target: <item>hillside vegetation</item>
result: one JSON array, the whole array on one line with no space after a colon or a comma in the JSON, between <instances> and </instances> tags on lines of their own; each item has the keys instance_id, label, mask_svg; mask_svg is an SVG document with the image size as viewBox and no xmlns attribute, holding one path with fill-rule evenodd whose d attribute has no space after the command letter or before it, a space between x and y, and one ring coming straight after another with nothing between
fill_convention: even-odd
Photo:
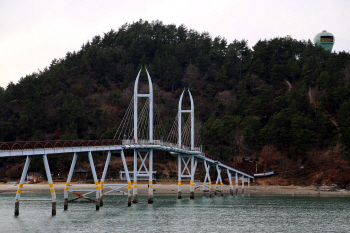
<instances>
[{"instance_id":1,"label":"hillside vegetation","mask_svg":"<svg viewBox=\"0 0 350 233\"><path fill-rule=\"evenodd\" d=\"M244 157L253 158L258 164L259 172L273 170L280 172L283 182L299 182L301 176L305 184L339 182L343 185L349 184L350 114L350 54L345 52L330 53L308 41L299 41L289 37L260 40L250 49L246 40L229 42L223 37L213 37L207 32L200 33L183 25L165 25L159 21L149 22L140 20L134 23L122 25L117 31L113 30L84 43L79 51L68 52L64 58L54 59L48 67L23 78L17 84L9 83L6 89L0 89L0 141L91 139L113 138L133 94L134 81L141 66L146 66L152 78L155 91L154 99L166 130L169 131L176 115L179 97L184 87L189 87L194 98L196 119L202 124L202 145L208 154L236 164ZM52 164L53 172L64 171L68 169L57 157ZM12 163L7 159L2 159L0 176L5 176ZM303 171L295 170L303 166Z\"/></svg>"}]
</instances>

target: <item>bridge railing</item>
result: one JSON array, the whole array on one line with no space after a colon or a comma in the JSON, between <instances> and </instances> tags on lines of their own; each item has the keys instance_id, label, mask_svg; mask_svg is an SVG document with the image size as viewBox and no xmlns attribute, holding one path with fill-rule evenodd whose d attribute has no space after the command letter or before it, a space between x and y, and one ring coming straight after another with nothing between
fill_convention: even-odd
<instances>
[{"instance_id":1,"label":"bridge railing","mask_svg":"<svg viewBox=\"0 0 350 233\"><path fill-rule=\"evenodd\" d=\"M153 142L151 142L148 140L139 140L136 142L133 140L122 140L122 145L148 145L157 145L164 146L172 148L180 149L190 151L197 151L203 152L201 147L194 147L193 150L190 149L192 148L184 145L182 145L180 146L176 143L165 142L161 140L153 140ZM226 162L219 158L203 153L201 154L204 156L210 159L221 163L238 171L240 171L247 174L251 174L250 173L244 170Z\"/></svg>"},{"instance_id":2,"label":"bridge railing","mask_svg":"<svg viewBox=\"0 0 350 233\"><path fill-rule=\"evenodd\" d=\"M124 140L126 139L122 140L122 144L123 146L128 145L157 145L169 147L179 149L190 151L198 151L202 152L201 147L194 147L192 150L190 146L182 145L180 146L176 143L165 142L161 140L154 140L151 142L148 140L138 140L137 143L134 139Z\"/></svg>"}]
</instances>

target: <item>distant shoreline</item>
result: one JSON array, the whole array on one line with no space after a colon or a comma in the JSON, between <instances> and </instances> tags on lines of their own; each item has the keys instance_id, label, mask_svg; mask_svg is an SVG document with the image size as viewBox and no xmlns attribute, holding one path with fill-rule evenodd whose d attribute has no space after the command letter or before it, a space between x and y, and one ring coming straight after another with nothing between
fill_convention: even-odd
<instances>
[{"instance_id":1,"label":"distant shoreline","mask_svg":"<svg viewBox=\"0 0 350 233\"><path fill-rule=\"evenodd\" d=\"M276 195L321 195L344 196L350 196L350 190L340 189L336 189L331 186L323 186L316 188L316 186L308 186L304 187L298 186L272 186L254 185L254 184L249 188L245 184L244 194ZM42 182L44 183L32 184L24 184L22 194L50 194L48 182ZM177 182L158 182L152 186L154 186L154 194L171 193L177 194L178 189ZM11 183L11 184L6 183L4 184L0 184L0 194L11 194L15 195L15 194L19 185ZM78 190L81 189L88 189L95 190L95 184L80 184L73 182L70 187L70 189ZM54 183L54 187L56 191L56 194L64 194L65 182L61 182L59 183ZM138 187L138 193L148 193L148 185L139 182ZM190 185L185 183L186 184L182 184L182 190L183 194L189 193ZM224 184L224 195L229 195L229 186ZM203 190L195 190L196 195L203 195ZM238 194L242 194L242 186L239 184ZM127 182L112 182L114 183L125 184ZM122 191L127 192L127 188L123 188ZM108 191L108 188L104 188L104 192ZM234 194L235 192L235 186L234 188Z\"/></svg>"}]
</instances>

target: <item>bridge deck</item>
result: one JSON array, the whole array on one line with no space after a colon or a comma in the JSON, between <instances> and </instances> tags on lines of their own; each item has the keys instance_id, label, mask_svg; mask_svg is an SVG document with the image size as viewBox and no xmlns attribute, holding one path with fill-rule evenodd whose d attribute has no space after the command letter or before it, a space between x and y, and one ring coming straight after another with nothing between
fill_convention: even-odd
<instances>
[{"instance_id":1,"label":"bridge deck","mask_svg":"<svg viewBox=\"0 0 350 233\"><path fill-rule=\"evenodd\" d=\"M76 153L86 153L90 151L118 151L126 149L153 149L167 151L173 154L193 155L201 161L206 161L213 165L217 165L226 170L244 175L251 178L255 178L251 174L237 167L227 163L218 158L204 154L198 146L192 149L185 146L181 146L180 149L177 144L163 142L159 140L155 140L151 143L145 140L141 140L136 143L128 140L68 140L66 141L43 141L21 142L0 142L0 157L24 156L47 155L51 154Z\"/></svg>"}]
</instances>

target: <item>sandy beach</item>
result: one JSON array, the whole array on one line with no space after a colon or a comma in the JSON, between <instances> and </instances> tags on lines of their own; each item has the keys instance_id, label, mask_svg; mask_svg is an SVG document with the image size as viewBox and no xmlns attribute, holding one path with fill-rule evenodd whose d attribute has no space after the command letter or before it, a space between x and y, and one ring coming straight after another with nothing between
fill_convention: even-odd
<instances>
[{"instance_id":1,"label":"sandy beach","mask_svg":"<svg viewBox=\"0 0 350 233\"><path fill-rule=\"evenodd\" d=\"M321 187L311 186L304 187L298 186L272 186L256 185L253 183L249 188L245 184L244 193L247 194L272 195L333 195L350 196L350 190L336 188L332 186L319 186ZM48 182L42 182L44 183L30 184L24 184L22 194L50 194ZM157 182L154 186L154 193L172 193L176 194L178 189L176 182ZM0 194L15 194L19 184L8 183L2 184L0 184ZM69 190L85 190L89 189L94 190L96 185L92 184L85 184L72 182ZM53 184L57 194L64 194L65 182L58 182ZM147 183L138 184L138 193L148 193L148 187ZM182 193L189 193L190 187L189 183L182 183ZM224 184L224 195L229 195L229 186ZM200 194L204 192L197 187L194 193ZM242 186L239 184L238 194L242 193ZM125 182L115 182L113 183L126 184ZM127 188L123 188L122 191L127 191ZM105 192L109 190L108 188L104 188ZM220 190L219 185L218 188Z\"/></svg>"}]
</instances>

